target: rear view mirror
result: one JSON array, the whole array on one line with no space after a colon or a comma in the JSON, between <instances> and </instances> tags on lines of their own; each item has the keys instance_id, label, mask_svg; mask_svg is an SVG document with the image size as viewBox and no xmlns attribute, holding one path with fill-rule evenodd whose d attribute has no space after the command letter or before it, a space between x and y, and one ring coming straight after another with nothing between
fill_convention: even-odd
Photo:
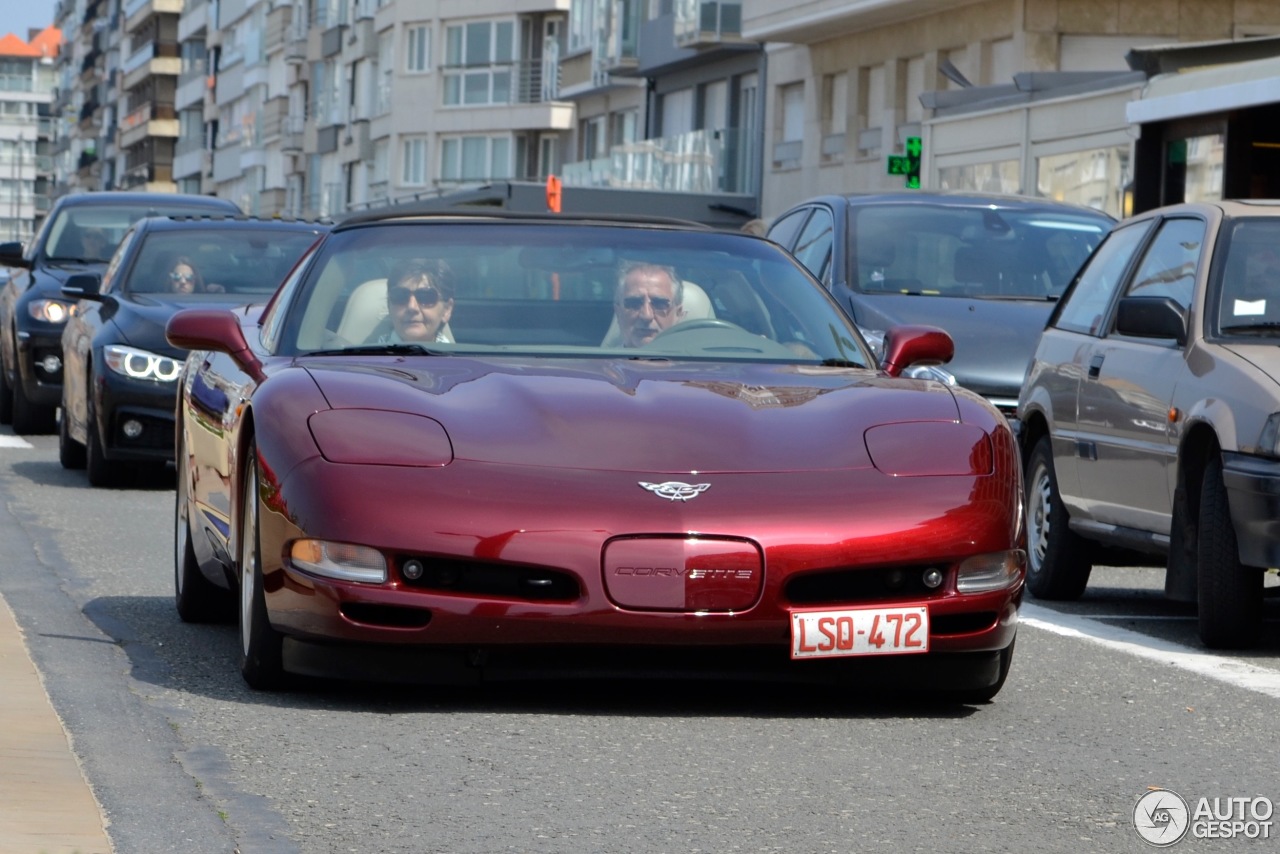
<instances>
[{"instance_id":1,"label":"rear view mirror","mask_svg":"<svg viewBox=\"0 0 1280 854\"><path fill-rule=\"evenodd\" d=\"M1175 339L1180 346L1186 343L1186 320L1182 306L1170 297L1123 297L1119 303L1117 314L1116 329L1119 334L1137 337Z\"/></svg>"},{"instance_id":2,"label":"rear view mirror","mask_svg":"<svg viewBox=\"0 0 1280 854\"><path fill-rule=\"evenodd\" d=\"M938 365L948 363L954 355L954 342L950 335L941 328L923 325L901 325L890 328L885 334L880 368L891 376L899 376L908 367L918 364Z\"/></svg>"},{"instance_id":3,"label":"rear view mirror","mask_svg":"<svg viewBox=\"0 0 1280 854\"><path fill-rule=\"evenodd\" d=\"M11 267L30 268L30 263L23 258L23 244L20 242L6 242L0 244L0 267Z\"/></svg>"},{"instance_id":4,"label":"rear view mirror","mask_svg":"<svg viewBox=\"0 0 1280 854\"><path fill-rule=\"evenodd\" d=\"M87 273L70 275L63 285L61 291L64 296L74 299L80 299L101 300L100 292L101 279L97 274Z\"/></svg>"}]
</instances>

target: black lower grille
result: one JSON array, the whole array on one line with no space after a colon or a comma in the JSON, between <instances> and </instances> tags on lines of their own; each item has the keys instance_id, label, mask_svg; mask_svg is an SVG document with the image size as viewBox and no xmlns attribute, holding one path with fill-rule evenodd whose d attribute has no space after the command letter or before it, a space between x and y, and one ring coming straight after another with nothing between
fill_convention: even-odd
<instances>
[{"instance_id":1,"label":"black lower grille","mask_svg":"<svg viewBox=\"0 0 1280 854\"><path fill-rule=\"evenodd\" d=\"M397 567L404 584L409 587L456 593L535 601L572 601L581 595L580 585L575 577L561 571L535 567L433 558L424 556L403 556L397 559ZM406 566L412 563L421 566L421 577L413 578L415 567L406 572Z\"/></svg>"},{"instance_id":2,"label":"black lower grille","mask_svg":"<svg viewBox=\"0 0 1280 854\"><path fill-rule=\"evenodd\" d=\"M944 585L933 588L926 587L922 578L928 569L938 569L946 576L947 567L940 565L922 565L918 566L841 569L809 573L789 579L785 587L785 597L794 604L812 605L879 601L904 597L921 598L939 595Z\"/></svg>"},{"instance_id":3,"label":"black lower grille","mask_svg":"<svg viewBox=\"0 0 1280 854\"><path fill-rule=\"evenodd\" d=\"M117 414L115 428L113 432L116 446L122 448L153 449L157 450L172 449L174 441L174 422L170 419L160 418L146 414L122 412ZM143 426L140 434L135 437L128 436L124 430L124 424L134 420Z\"/></svg>"}]
</instances>

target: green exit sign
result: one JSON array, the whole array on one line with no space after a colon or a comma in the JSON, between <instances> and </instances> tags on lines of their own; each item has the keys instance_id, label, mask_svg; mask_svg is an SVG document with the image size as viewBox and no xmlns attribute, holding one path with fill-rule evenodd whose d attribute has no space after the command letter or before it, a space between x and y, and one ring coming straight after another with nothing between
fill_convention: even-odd
<instances>
[{"instance_id":1,"label":"green exit sign","mask_svg":"<svg viewBox=\"0 0 1280 854\"><path fill-rule=\"evenodd\" d=\"M922 151L922 142L920 137L913 136L906 139L904 145L905 155L892 155L888 156L887 172L891 175L905 175L905 187L913 189L920 188L920 162Z\"/></svg>"}]
</instances>

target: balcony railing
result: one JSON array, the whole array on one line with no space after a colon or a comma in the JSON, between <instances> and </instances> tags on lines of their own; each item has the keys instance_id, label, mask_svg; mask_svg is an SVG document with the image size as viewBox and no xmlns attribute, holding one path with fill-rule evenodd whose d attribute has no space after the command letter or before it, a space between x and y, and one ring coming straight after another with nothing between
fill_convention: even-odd
<instances>
[{"instance_id":1,"label":"balcony railing","mask_svg":"<svg viewBox=\"0 0 1280 854\"><path fill-rule=\"evenodd\" d=\"M559 89L559 64L540 59L485 66L444 67L445 102L449 106L477 106L522 103L544 103L555 99ZM375 104L374 115L380 114L381 101L379 97L379 103Z\"/></svg>"},{"instance_id":2,"label":"balcony railing","mask_svg":"<svg viewBox=\"0 0 1280 854\"><path fill-rule=\"evenodd\" d=\"M755 190L754 141L737 130L707 131L703 130L662 138L646 140L614 146L606 157L566 164L561 171L561 179L566 186L589 186L699 193L722 192L754 194Z\"/></svg>"},{"instance_id":3,"label":"balcony railing","mask_svg":"<svg viewBox=\"0 0 1280 854\"><path fill-rule=\"evenodd\" d=\"M741 41L742 0L675 0L674 17L674 33L677 46L690 47L705 44L714 44L726 41Z\"/></svg>"},{"instance_id":4,"label":"balcony railing","mask_svg":"<svg viewBox=\"0 0 1280 854\"><path fill-rule=\"evenodd\" d=\"M0 91L27 92L34 91L34 80L32 76L28 74L0 74Z\"/></svg>"},{"instance_id":5,"label":"balcony railing","mask_svg":"<svg viewBox=\"0 0 1280 854\"><path fill-rule=\"evenodd\" d=\"M128 130L155 119L176 119L176 114L173 102L150 102L138 107L123 118L120 123L121 130Z\"/></svg>"}]
</instances>

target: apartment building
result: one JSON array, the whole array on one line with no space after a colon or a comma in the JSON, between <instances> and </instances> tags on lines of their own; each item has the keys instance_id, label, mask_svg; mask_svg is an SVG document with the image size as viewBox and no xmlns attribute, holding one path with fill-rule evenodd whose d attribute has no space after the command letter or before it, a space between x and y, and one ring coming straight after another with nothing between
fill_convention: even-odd
<instances>
[{"instance_id":1,"label":"apartment building","mask_svg":"<svg viewBox=\"0 0 1280 854\"><path fill-rule=\"evenodd\" d=\"M760 153L758 138L763 115L759 93L764 74L762 46L742 37L742 2L718 0L573 0L562 67L560 95L575 104L576 120L561 173L566 186L592 186L688 193L738 194L750 197L751 213L759 186Z\"/></svg>"},{"instance_id":2,"label":"apartment building","mask_svg":"<svg viewBox=\"0 0 1280 854\"><path fill-rule=\"evenodd\" d=\"M28 40L11 33L0 39L0 242L29 241L49 208L51 183L53 176L52 151L55 128L49 115L55 79L54 66L62 40L60 32L53 26L27 35Z\"/></svg>"},{"instance_id":3,"label":"apartment building","mask_svg":"<svg viewBox=\"0 0 1280 854\"><path fill-rule=\"evenodd\" d=\"M1132 181L1134 132L1124 113L1124 104L1141 95L1142 79L1129 76L1128 52L1169 43L1245 38L1273 33L1280 24L1280 4L1192 0L881 0L798 0L784 5L768 0L743 0L743 35L768 44L768 79L761 200L767 217L806 197L835 188L852 191L902 187L902 177L888 174L887 157L903 153L907 138L923 139L922 185L1053 195L1122 213L1124 190Z\"/></svg>"}]
</instances>

